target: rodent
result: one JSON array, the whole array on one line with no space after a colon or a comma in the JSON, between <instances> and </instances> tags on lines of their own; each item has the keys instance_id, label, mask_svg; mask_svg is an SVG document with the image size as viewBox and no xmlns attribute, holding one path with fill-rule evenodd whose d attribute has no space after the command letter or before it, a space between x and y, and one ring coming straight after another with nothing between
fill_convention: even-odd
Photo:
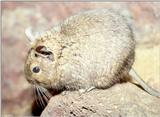
<instances>
[{"instance_id":1,"label":"rodent","mask_svg":"<svg viewBox=\"0 0 160 117\"><path fill-rule=\"evenodd\" d=\"M68 18L62 22L56 25L51 29L47 31L40 35L33 37L29 32L25 32L29 38L31 42L31 48L29 51L25 64L25 72L26 78L31 84L41 86L47 89L50 88L56 89L58 90L64 88L67 90L79 90L84 89L85 91L93 87L95 88L104 89L108 88L117 83L124 81L131 81L127 76L132 76L131 78L135 80L150 94L156 96L160 96L160 93L149 87L136 73L132 67L133 63L134 63L135 49L136 42L135 41L131 27L127 23L125 19L117 12L111 9L97 9L78 13Z\"/></svg>"}]
</instances>

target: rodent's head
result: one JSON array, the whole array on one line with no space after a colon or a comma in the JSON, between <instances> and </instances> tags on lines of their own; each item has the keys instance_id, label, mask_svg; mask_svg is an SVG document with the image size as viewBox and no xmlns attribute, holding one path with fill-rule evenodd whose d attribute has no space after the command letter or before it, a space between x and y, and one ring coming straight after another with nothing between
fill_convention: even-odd
<instances>
[{"instance_id":1,"label":"rodent's head","mask_svg":"<svg viewBox=\"0 0 160 117\"><path fill-rule=\"evenodd\" d=\"M58 62L58 58L60 54L60 48L59 44L56 40L52 39L47 35L48 36L42 37L36 38L32 44L32 46L30 50L29 51L26 62L25 63L25 70L24 68L26 78L29 82L30 83L34 85L39 85L46 88L51 88L51 85L53 85L53 83L57 83L58 81L57 68Z\"/></svg>"}]
</instances>

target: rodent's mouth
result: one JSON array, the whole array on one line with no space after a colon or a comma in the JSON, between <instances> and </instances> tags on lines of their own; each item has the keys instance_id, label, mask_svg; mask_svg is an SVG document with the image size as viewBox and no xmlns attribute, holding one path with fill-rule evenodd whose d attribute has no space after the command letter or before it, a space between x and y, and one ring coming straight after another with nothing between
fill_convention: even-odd
<instances>
[{"instance_id":1,"label":"rodent's mouth","mask_svg":"<svg viewBox=\"0 0 160 117\"><path fill-rule=\"evenodd\" d=\"M35 79L34 80L28 79L27 80L28 82L33 85L37 85L43 87L47 89L50 89L51 87L51 85L47 85L49 84L43 82L43 83Z\"/></svg>"},{"instance_id":2,"label":"rodent's mouth","mask_svg":"<svg viewBox=\"0 0 160 117\"><path fill-rule=\"evenodd\" d=\"M33 85L39 84L39 81L35 80L27 79L28 82Z\"/></svg>"}]
</instances>

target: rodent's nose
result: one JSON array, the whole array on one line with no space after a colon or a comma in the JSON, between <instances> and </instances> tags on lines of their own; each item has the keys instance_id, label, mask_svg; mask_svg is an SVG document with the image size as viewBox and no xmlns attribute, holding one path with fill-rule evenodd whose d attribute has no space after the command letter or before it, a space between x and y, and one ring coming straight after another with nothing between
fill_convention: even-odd
<instances>
[{"instance_id":1,"label":"rodent's nose","mask_svg":"<svg viewBox=\"0 0 160 117\"><path fill-rule=\"evenodd\" d=\"M33 85L39 84L39 81L35 79L27 79L27 81Z\"/></svg>"},{"instance_id":2,"label":"rodent's nose","mask_svg":"<svg viewBox=\"0 0 160 117\"><path fill-rule=\"evenodd\" d=\"M40 69L38 66L35 67L31 70L35 73L39 73Z\"/></svg>"}]
</instances>

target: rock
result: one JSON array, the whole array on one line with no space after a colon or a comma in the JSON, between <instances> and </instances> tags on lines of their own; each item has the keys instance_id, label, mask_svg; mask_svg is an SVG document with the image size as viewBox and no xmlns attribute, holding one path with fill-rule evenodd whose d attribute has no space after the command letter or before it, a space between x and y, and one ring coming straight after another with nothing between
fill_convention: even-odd
<instances>
[{"instance_id":1,"label":"rock","mask_svg":"<svg viewBox=\"0 0 160 117\"><path fill-rule=\"evenodd\" d=\"M155 97L150 95L140 88L133 84L128 82L129 83L117 84L110 88L105 90L100 90L96 89L86 93L80 95L77 91L72 92L68 92L68 94L64 95L59 94L59 95L52 97L44 111L42 112L41 117L136 117L159 117L160 113L160 98Z\"/></svg>"}]
</instances>

